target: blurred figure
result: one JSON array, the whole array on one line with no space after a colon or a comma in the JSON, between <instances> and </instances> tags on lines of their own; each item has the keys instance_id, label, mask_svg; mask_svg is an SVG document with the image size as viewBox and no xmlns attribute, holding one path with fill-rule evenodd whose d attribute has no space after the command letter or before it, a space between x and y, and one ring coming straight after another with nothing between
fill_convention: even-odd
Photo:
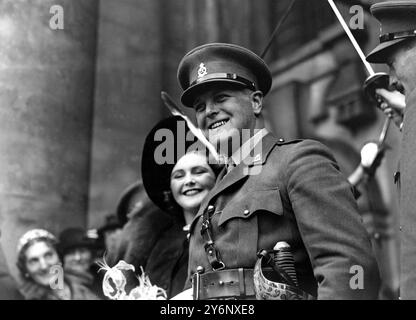
<instances>
[{"instance_id":1,"label":"blurred figure","mask_svg":"<svg viewBox=\"0 0 416 320\"><path fill-rule=\"evenodd\" d=\"M89 288L93 293L102 298L102 292L100 278L98 274L98 266L94 263L97 257L96 252L98 245L97 239L92 238L88 236L87 231L82 228L72 227L62 231L59 236L59 251L62 257L63 266L66 273L74 277L74 280Z\"/></svg>"},{"instance_id":2,"label":"blurred figure","mask_svg":"<svg viewBox=\"0 0 416 320\"><path fill-rule=\"evenodd\" d=\"M47 231L42 229L32 229L24 234L19 240L17 250L18 257L17 266L20 272L23 283L21 291L26 300L94 300L98 298L86 287L81 284L65 273L62 267L62 263L57 250L57 241L54 235Z\"/></svg>"},{"instance_id":3,"label":"blurred figure","mask_svg":"<svg viewBox=\"0 0 416 320\"><path fill-rule=\"evenodd\" d=\"M416 24L416 1L384 1L371 6L371 13L380 23L379 43L366 58L368 62L386 64L389 68L390 86L405 95L405 110L403 119L399 166L399 171L395 173L394 180L399 190L400 224L400 299L416 299L416 220L414 199L416 198L416 163L415 159L416 147L416 44L415 36ZM384 91L380 90L376 92L383 97L393 109L393 105Z\"/></svg>"},{"instance_id":4,"label":"blurred figure","mask_svg":"<svg viewBox=\"0 0 416 320\"><path fill-rule=\"evenodd\" d=\"M104 247L104 252L114 252L119 246L120 239L122 231L122 225L119 221L118 217L114 214L106 215L106 220L104 225L98 229L98 233L99 241Z\"/></svg>"},{"instance_id":5,"label":"blurred figure","mask_svg":"<svg viewBox=\"0 0 416 320\"><path fill-rule=\"evenodd\" d=\"M10 274L4 254L1 245L0 248L0 300L20 300L24 298L18 291L16 282Z\"/></svg>"},{"instance_id":6,"label":"blurred figure","mask_svg":"<svg viewBox=\"0 0 416 320\"><path fill-rule=\"evenodd\" d=\"M61 232L59 236L59 250L62 256L65 270L93 278L90 273L90 269L95 259L95 250L97 246L95 240L88 237L85 230L81 228L68 228Z\"/></svg>"}]
</instances>

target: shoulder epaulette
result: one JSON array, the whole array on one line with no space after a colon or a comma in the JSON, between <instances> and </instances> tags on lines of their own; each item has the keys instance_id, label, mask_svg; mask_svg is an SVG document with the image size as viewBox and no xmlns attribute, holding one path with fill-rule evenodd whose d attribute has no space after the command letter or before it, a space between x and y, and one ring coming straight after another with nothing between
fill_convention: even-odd
<instances>
[{"instance_id":1,"label":"shoulder epaulette","mask_svg":"<svg viewBox=\"0 0 416 320\"><path fill-rule=\"evenodd\" d=\"M282 145L286 145L298 143L304 140L302 139L295 139L287 141L285 141L285 140L281 138L277 140L277 144L280 146Z\"/></svg>"}]
</instances>

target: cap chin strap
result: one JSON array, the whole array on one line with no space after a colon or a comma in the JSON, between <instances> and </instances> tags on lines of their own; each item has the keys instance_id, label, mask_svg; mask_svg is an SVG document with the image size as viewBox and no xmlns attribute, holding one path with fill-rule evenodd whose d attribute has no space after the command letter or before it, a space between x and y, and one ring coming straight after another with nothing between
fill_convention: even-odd
<instances>
[{"instance_id":1,"label":"cap chin strap","mask_svg":"<svg viewBox=\"0 0 416 320\"><path fill-rule=\"evenodd\" d=\"M385 42L394 40L399 39L407 38L412 37L416 37L416 30L410 30L406 31L396 32L384 34L379 37L380 43L384 43Z\"/></svg>"},{"instance_id":2,"label":"cap chin strap","mask_svg":"<svg viewBox=\"0 0 416 320\"><path fill-rule=\"evenodd\" d=\"M241 77L236 74L232 73L212 73L198 78L191 83L189 87L194 86L192 85L198 84L204 82L208 80L216 79L220 80L223 79L234 80L242 83L254 91L256 90L256 86L255 83L245 78Z\"/></svg>"}]
</instances>

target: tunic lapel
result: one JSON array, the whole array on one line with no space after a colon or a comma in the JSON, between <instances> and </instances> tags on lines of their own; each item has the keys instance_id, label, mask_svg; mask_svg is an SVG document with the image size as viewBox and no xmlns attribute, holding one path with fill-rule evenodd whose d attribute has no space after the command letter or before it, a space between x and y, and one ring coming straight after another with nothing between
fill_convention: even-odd
<instances>
[{"instance_id":1,"label":"tunic lapel","mask_svg":"<svg viewBox=\"0 0 416 320\"><path fill-rule=\"evenodd\" d=\"M225 190L243 179L246 179L250 174L250 170L252 170L257 166L262 166L266 161L269 154L272 150L276 144L276 140L269 132L262 140L260 143L262 143L262 148L260 153L255 155L248 161L243 161L238 165L230 172L227 175L225 166L220 173L217 179L216 185L210 192L202 203L200 208L191 225L191 229L194 223L195 223L212 200L213 198L217 196Z\"/></svg>"}]
</instances>

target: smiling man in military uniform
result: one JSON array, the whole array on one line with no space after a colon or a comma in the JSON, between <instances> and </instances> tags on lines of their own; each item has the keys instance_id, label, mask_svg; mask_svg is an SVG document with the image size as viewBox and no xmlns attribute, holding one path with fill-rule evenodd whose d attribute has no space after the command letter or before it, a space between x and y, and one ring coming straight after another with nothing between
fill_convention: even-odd
<instances>
[{"instance_id":1,"label":"smiling man in military uniform","mask_svg":"<svg viewBox=\"0 0 416 320\"><path fill-rule=\"evenodd\" d=\"M190 278L194 278L194 298L205 299L234 297L243 299L254 298L253 271L259 249L272 250L277 242L284 241L290 245L294 258L299 287L306 292L320 299L377 299L379 275L367 233L362 224L351 188L339 171L338 166L327 148L317 142L310 140L285 141L277 139L264 128L263 110L263 98L271 88L271 74L264 61L252 52L240 46L214 43L197 47L184 56L178 68L178 79L184 91L181 100L184 105L195 109L198 125L213 144L223 147L221 153L229 159L229 164L219 176L216 185L204 201L191 226L189 272ZM351 278L355 275L349 272L358 265L363 272L363 285L358 288L351 285Z\"/></svg>"}]
</instances>

